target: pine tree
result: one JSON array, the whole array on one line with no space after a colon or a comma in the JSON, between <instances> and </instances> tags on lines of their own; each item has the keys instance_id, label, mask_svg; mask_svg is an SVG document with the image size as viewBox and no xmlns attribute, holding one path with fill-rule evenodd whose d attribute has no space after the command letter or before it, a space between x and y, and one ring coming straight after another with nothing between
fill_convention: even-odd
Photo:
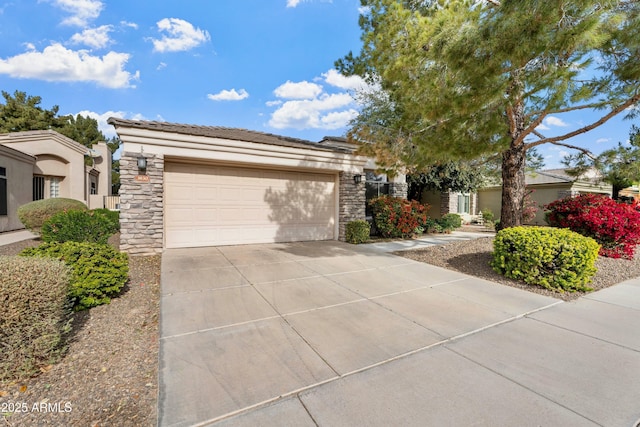
<instances>
[{"instance_id":1,"label":"pine tree","mask_svg":"<svg viewBox=\"0 0 640 427\"><path fill-rule=\"evenodd\" d=\"M468 0L363 0L364 13L361 17L363 48L359 55L350 54L335 63L342 73L360 75L379 85L380 92L365 95L364 114L354 122L350 135L388 157L383 162L394 167L400 164L429 164L452 159L472 159L496 154L500 156L503 187L501 225L505 227L521 225L525 192L526 151L548 143L587 152L584 148L567 143L571 138L601 125L621 112L633 117L638 111L632 107L640 100L640 5L637 1L499 0L476 1ZM582 110L597 110L602 113L597 120L567 134L548 137L536 130L546 117Z\"/></svg>"}]
</instances>

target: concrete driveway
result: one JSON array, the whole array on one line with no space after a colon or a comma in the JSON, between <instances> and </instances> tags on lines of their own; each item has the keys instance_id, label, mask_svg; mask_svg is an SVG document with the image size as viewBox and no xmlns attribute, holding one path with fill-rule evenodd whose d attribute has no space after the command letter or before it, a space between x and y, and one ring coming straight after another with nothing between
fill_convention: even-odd
<instances>
[{"instance_id":1,"label":"concrete driveway","mask_svg":"<svg viewBox=\"0 0 640 427\"><path fill-rule=\"evenodd\" d=\"M159 425L164 426L222 425L243 426L285 426L494 425L631 426L640 416L640 284L637 279L569 303L493 283L385 253L376 248L333 242L300 243L169 250L162 255Z\"/></svg>"}]
</instances>

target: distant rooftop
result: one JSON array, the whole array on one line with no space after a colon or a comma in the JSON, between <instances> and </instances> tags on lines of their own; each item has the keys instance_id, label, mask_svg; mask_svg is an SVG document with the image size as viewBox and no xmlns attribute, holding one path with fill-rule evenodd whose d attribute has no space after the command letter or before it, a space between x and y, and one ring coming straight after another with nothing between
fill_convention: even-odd
<instances>
[{"instance_id":1,"label":"distant rooftop","mask_svg":"<svg viewBox=\"0 0 640 427\"><path fill-rule=\"evenodd\" d=\"M133 128L188 135L199 136L258 143L288 147L347 153L351 153L354 150L334 144L322 144L315 142L295 138L238 128L232 128L213 126L205 126L153 121L130 120L112 117L108 119L108 123L116 127ZM328 138L326 136L323 141Z\"/></svg>"}]
</instances>

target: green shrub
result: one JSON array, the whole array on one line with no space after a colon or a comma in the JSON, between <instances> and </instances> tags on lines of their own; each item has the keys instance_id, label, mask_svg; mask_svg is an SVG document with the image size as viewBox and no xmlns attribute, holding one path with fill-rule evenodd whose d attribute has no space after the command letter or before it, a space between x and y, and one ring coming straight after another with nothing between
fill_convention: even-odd
<instances>
[{"instance_id":1,"label":"green shrub","mask_svg":"<svg viewBox=\"0 0 640 427\"><path fill-rule=\"evenodd\" d=\"M449 232L461 227L462 225L462 219L460 215L453 213L449 213L442 216L442 218L435 220L441 228L442 228L443 232Z\"/></svg>"},{"instance_id":2,"label":"green shrub","mask_svg":"<svg viewBox=\"0 0 640 427\"><path fill-rule=\"evenodd\" d=\"M83 202L77 200L64 198L51 198L31 202L19 207L17 213L20 220L25 227L38 234L44 222L57 213L69 210L86 210L87 208Z\"/></svg>"},{"instance_id":3,"label":"green shrub","mask_svg":"<svg viewBox=\"0 0 640 427\"><path fill-rule=\"evenodd\" d=\"M495 220L495 216L494 214L491 210L487 208L482 210L481 213L484 220L484 221L489 222L493 222L494 218Z\"/></svg>"},{"instance_id":4,"label":"green shrub","mask_svg":"<svg viewBox=\"0 0 640 427\"><path fill-rule=\"evenodd\" d=\"M38 372L40 368L56 362L64 351L63 338L64 334L69 331L70 311L67 302L67 295L71 273L69 268L61 262L53 259L32 259L17 257L0 256L0 380L15 380L29 377Z\"/></svg>"},{"instance_id":5,"label":"green shrub","mask_svg":"<svg viewBox=\"0 0 640 427\"><path fill-rule=\"evenodd\" d=\"M70 210L57 213L43 223L41 230L41 237L44 242L64 242L68 241L83 242L106 244L110 236L118 231L113 221L104 214L92 211L80 210Z\"/></svg>"},{"instance_id":6,"label":"green shrub","mask_svg":"<svg viewBox=\"0 0 640 427\"><path fill-rule=\"evenodd\" d=\"M368 241L370 234L371 226L367 221L363 220L354 220L356 221L351 221L346 224L346 240L348 243L357 244L364 243Z\"/></svg>"},{"instance_id":7,"label":"green shrub","mask_svg":"<svg viewBox=\"0 0 640 427\"><path fill-rule=\"evenodd\" d=\"M593 289L586 286L596 271L595 264L600 246L596 241L592 239L566 229L559 229L547 227L515 227L502 230L498 232L494 241L493 259L491 265L495 271L508 277L521 280L528 284L535 284L550 289L556 289L562 291L588 291Z\"/></svg>"},{"instance_id":8,"label":"green shrub","mask_svg":"<svg viewBox=\"0 0 640 427\"><path fill-rule=\"evenodd\" d=\"M65 242L63 243L45 243L35 248L28 248L22 251L20 255L27 256L52 257L63 261L72 268L72 275L69 293L69 297L73 304L76 311L111 302L109 298L118 294L127 281L128 275L128 259L126 254L118 252L111 246L93 243Z\"/></svg>"},{"instance_id":9,"label":"green shrub","mask_svg":"<svg viewBox=\"0 0 640 427\"><path fill-rule=\"evenodd\" d=\"M114 211L104 208L99 209L95 209L91 211L96 214L105 216L111 223L113 227L116 231L120 230L120 211Z\"/></svg>"},{"instance_id":10,"label":"green shrub","mask_svg":"<svg viewBox=\"0 0 640 427\"><path fill-rule=\"evenodd\" d=\"M432 218L427 218L424 227L427 233L443 233L444 230L438 222L438 221Z\"/></svg>"}]
</instances>

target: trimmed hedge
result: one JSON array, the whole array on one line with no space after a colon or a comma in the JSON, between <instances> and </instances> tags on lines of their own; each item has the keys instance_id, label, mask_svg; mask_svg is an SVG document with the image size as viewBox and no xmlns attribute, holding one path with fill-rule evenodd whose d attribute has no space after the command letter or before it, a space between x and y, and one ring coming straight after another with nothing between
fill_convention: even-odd
<instances>
[{"instance_id":1,"label":"trimmed hedge","mask_svg":"<svg viewBox=\"0 0 640 427\"><path fill-rule=\"evenodd\" d=\"M38 372L40 368L56 362L64 351L63 335L70 330L70 308L67 302L67 295L71 274L70 269L60 261L52 259L33 259L17 257L0 256L0 380L16 380L30 377Z\"/></svg>"},{"instance_id":2,"label":"trimmed hedge","mask_svg":"<svg viewBox=\"0 0 640 427\"><path fill-rule=\"evenodd\" d=\"M560 229L548 227L513 227L499 231L494 240L494 250L491 265L495 271L510 278L521 280L528 284L533 284L561 291L588 291L593 290L586 286L596 271L595 264L600 246L595 240L566 229Z\"/></svg>"},{"instance_id":3,"label":"trimmed hedge","mask_svg":"<svg viewBox=\"0 0 640 427\"><path fill-rule=\"evenodd\" d=\"M70 210L86 210L87 208L83 202L77 200L64 198L51 198L31 202L19 207L17 211L18 217L25 227L35 233L39 233L43 223L57 213Z\"/></svg>"},{"instance_id":4,"label":"trimmed hedge","mask_svg":"<svg viewBox=\"0 0 640 427\"><path fill-rule=\"evenodd\" d=\"M405 199L387 196L382 196L370 200L368 204L372 207L374 221L377 229L383 237L399 237L406 238L414 235L419 227L424 227L427 221L427 214L428 206L423 205L415 201L409 201Z\"/></svg>"},{"instance_id":5,"label":"trimmed hedge","mask_svg":"<svg viewBox=\"0 0 640 427\"><path fill-rule=\"evenodd\" d=\"M72 268L73 273L70 286L69 297L73 304L74 310L78 311L99 305L109 303L111 298L119 293L128 279L128 258L126 254L118 252L111 246L93 243L69 242L60 243L45 243L35 248L27 248L19 254L23 256L50 257L63 261Z\"/></svg>"},{"instance_id":6,"label":"trimmed hedge","mask_svg":"<svg viewBox=\"0 0 640 427\"><path fill-rule=\"evenodd\" d=\"M354 244L366 243L369 239L371 228L370 224L364 220L356 220L346 223L346 242Z\"/></svg>"},{"instance_id":7,"label":"trimmed hedge","mask_svg":"<svg viewBox=\"0 0 640 427\"><path fill-rule=\"evenodd\" d=\"M70 211L59 212L43 223L41 230L41 237L44 242L64 242L68 241L83 242L106 244L110 236L118 231L116 224L108 217L102 213L97 213L93 211L79 210L68 210Z\"/></svg>"}]
</instances>

